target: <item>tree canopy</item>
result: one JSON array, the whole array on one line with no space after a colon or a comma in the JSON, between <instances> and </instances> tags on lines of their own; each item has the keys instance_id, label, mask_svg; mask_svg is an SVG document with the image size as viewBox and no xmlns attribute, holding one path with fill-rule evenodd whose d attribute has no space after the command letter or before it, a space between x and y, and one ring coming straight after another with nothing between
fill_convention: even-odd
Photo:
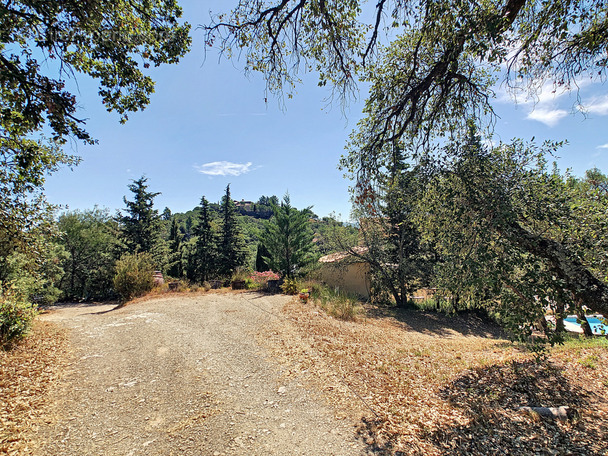
<instances>
[{"instance_id":1,"label":"tree canopy","mask_svg":"<svg viewBox=\"0 0 608 456\"><path fill-rule=\"evenodd\" d=\"M313 233L309 225L309 215L311 211L311 206L300 211L292 206L288 192L278 206L271 202L273 217L265 223L264 231L260 235L261 244L269 254L263 257L265 262L272 270L280 272L285 277L292 277L314 259L311 254L313 247Z\"/></svg>"},{"instance_id":2,"label":"tree canopy","mask_svg":"<svg viewBox=\"0 0 608 456\"><path fill-rule=\"evenodd\" d=\"M320 85L329 84L337 95L344 98L355 90L359 78L371 86L359 132L345 164L352 170L365 174L387 165L381 161L390 158L391 147L405 140L410 151L427 152L435 143L475 118L479 131L492 124L492 86L497 78L506 77L509 88L528 88L531 93L546 81L562 87L574 87L583 77L603 81L606 76L608 33L608 9L604 1L594 0L577 1L561 0L554 1L496 0L480 2L469 0L427 0L416 2L401 0L379 0L373 12L362 1L332 2L313 0L284 0L269 2L242 2L230 13L220 14L206 27L208 44L217 46L228 55L245 55L245 70L263 72L270 92L290 94L302 70L318 71Z\"/></svg>"},{"instance_id":3,"label":"tree canopy","mask_svg":"<svg viewBox=\"0 0 608 456\"><path fill-rule=\"evenodd\" d=\"M608 287L588 256L556 234L558 222L566 216L557 212L564 200L541 168L531 172L528 160L539 155L537 146L517 140L488 152L469 136L491 134L495 119L492 104L496 82L502 79L507 89L522 90L533 98L545 83L556 89L576 89L582 79L605 82L608 59L608 4L599 0L493 0L481 2L470 0L379 0L372 8L361 1L331 2L323 0L278 0L270 2L241 2L230 13L217 15L206 27L208 45L215 45L228 56L245 55L245 70L262 72L270 92L291 95L302 71L317 71L320 86L328 85L341 100L347 100L361 81L369 87L363 118L352 136L340 165L355 182L354 199L360 202L389 202L396 193L386 192L386 178L405 164L432 164L443 177L435 182L433 203L439 214L447 205L452 213L444 219L469 230L480 226L465 223L471 218L506 246L521 253L513 265L513 279L519 282L533 278L548 286L547 277L559 281L557 287L576 301L608 314ZM466 249L462 239L445 239L452 248ZM479 267L486 267L487 255L477 257ZM509 188L502 184L513 181L524 186ZM549 231L539 230L535 224L551 226ZM558 145L549 144L540 151L554 150ZM533 199L535 189L543 192ZM467 167L471 174L459 173ZM504 279L504 270L496 273Z\"/></svg>"},{"instance_id":4,"label":"tree canopy","mask_svg":"<svg viewBox=\"0 0 608 456\"><path fill-rule=\"evenodd\" d=\"M128 200L123 196L127 214L120 217L122 232L126 246L132 252L151 252L156 242L159 235L160 223L160 217L157 210L154 207L154 198L161 193L148 191L147 178L143 176L138 179L133 181L128 187L133 194L133 201Z\"/></svg>"}]
</instances>

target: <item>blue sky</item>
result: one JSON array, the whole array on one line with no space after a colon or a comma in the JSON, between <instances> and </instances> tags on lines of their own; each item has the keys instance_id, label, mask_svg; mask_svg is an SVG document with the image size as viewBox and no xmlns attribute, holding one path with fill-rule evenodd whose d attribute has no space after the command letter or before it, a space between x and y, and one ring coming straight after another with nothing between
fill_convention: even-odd
<instances>
[{"instance_id":1,"label":"blue sky","mask_svg":"<svg viewBox=\"0 0 608 456\"><path fill-rule=\"evenodd\" d=\"M50 203L66 205L71 209L86 209L97 205L114 210L123 208L123 195L130 196L126 185L143 174L148 177L151 190L162 192L155 201L159 211L167 206L174 212L182 212L197 206L202 195L212 202L219 201L228 182L234 199L256 199L262 195L282 195L288 190L293 204L300 208L311 205L320 217L335 212L347 219L350 211L348 188L350 184L336 167L348 137L360 117L364 93L343 113L339 106L327 107L328 90L317 87L315 75L306 76L293 99L285 101L284 109L274 98L265 99L264 82L258 74L245 78L238 62L219 62L213 51L205 57L202 41L202 31L193 29L193 50L177 65L160 67L151 72L157 86L150 105L144 112L133 113L126 124L120 125L116 114L106 112L97 95L97 84L83 77L78 78L78 94L82 116L88 118L87 129L100 143L94 146L72 143L66 148L84 159L74 170L62 169L47 180L46 191ZM560 169L571 168L574 174L581 175L593 165L608 172L608 95L604 84L583 84L580 93L588 110L586 118L575 108L576 94L562 93L551 94L552 88L545 88L536 103L528 102L521 96L516 103L499 87L494 106L499 117L496 126L496 140L509 140L513 137L562 140L570 143L558 153ZM194 26L209 21L209 10L216 12L227 11L232 2L198 1L182 1L186 19Z\"/></svg>"}]
</instances>

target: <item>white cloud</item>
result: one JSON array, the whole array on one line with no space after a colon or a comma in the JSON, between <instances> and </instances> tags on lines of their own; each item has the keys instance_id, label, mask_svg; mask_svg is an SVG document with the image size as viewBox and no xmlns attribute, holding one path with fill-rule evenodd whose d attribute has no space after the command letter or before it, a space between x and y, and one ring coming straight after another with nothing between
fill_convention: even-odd
<instances>
[{"instance_id":1,"label":"white cloud","mask_svg":"<svg viewBox=\"0 0 608 456\"><path fill-rule=\"evenodd\" d=\"M530 92L526 87L517 87L509 89L504 83L497 92L498 101L504 103L514 103L525 107L528 119L539 121L550 127L554 127L566 116L574 111L567 111L566 104L570 104L570 107L575 106L582 112L608 116L608 96L601 98L592 98L588 106L581 107L578 100L582 90L593 85L593 81L582 80L574 81L569 85L556 85L550 81L539 82Z\"/></svg>"},{"instance_id":2,"label":"white cloud","mask_svg":"<svg viewBox=\"0 0 608 456\"><path fill-rule=\"evenodd\" d=\"M541 122L550 127L554 126L564 117L568 114L565 110L557 109L550 109L539 107L538 106L528 114L527 118Z\"/></svg>"},{"instance_id":3,"label":"white cloud","mask_svg":"<svg viewBox=\"0 0 608 456\"><path fill-rule=\"evenodd\" d=\"M235 163L224 161L217 161L208 163L195 167L200 173L213 176L237 176L250 172L252 164L251 162L245 163Z\"/></svg>"},{"instance_id":4,"label":"white cloud","mask_svg":"<svg viewBox=\"0 0 608 456\"><path fill-rule=\"evenodd\" d=\"M581 106L581 112L602 115L608 115L608 95L603 97L599 97L594 99L587 105Z\"/></svg>"},{"instance_id":5,"label":"white cloud","mask_svg":"<svg viewBox=\"0 0 608 456\"><path fill-rule=\"evenodd\" d=\"M608 143L605 144L601 145L600 145L595 148L602 149L608 149Z\"/></svg>"}]
</instances>

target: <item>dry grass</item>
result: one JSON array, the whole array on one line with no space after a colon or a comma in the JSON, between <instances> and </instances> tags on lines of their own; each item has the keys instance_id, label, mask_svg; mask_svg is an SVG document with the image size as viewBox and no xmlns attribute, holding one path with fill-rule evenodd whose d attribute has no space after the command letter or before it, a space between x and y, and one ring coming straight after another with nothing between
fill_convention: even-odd
<instances>
[{"instance_id":1,"label":"dry grass","mask_svg":"<svg viewBox=\"0 0 608 456\"><path fill-rule=\"evenodd\" d=\"M45 407L49 401L51 392L59 382L61 372L68 357L68 344L65 332L50 323L36 321L30 334L18 345L10 351L0 351L0 454L29 454L32 450L32 443L29 439L30 433L39 421L45 417Z\"/></svg>"},{"instance_id":2,"label":"dry grass","mask_svg":"<svg viewBox=\"0 0 608 456\"><path fill-rule=\"evenodd\" d=\"M608 450L608 404L607 400L608 347L564 348L551 352L547 360L538 362L531 356L518 350L504 339L497 328L475 317L447 317L417 312L389 314L375 309L367 310L371 317L359 322L339 321L328 316L320 309L293 302L285 307L289 324L276 323L262 339L281 363L288 367L288 375L306 376L336 408L340 416L358 414L361 418L360 432L368 444L381 454L605 454ZM575 420L563 423L540 420L517 412L519 406L562 406L575 408L581 415ZM594 368L581 361L591 358Z\"/></svg>"}]
</instances>

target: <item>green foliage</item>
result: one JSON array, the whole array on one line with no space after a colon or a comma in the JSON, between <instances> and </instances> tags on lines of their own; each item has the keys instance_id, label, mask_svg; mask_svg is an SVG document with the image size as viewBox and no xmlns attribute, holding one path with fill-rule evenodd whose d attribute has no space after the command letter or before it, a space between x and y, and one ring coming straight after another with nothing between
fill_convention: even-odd
<instances>
[{"instance_id":1,"label":"green foliage","mask_svg":"<svg viewBox=\"0 0 608 456\"><path fill-rule=\"evenodd\" d=\"M217 15L206 28L208 44L218 43L227 56L246 54L247 70L262 71L270 91L290 94L302 65L319 72L319 85L329 84L342 98L350 92L359 76L370 88L364 115L340 165L356 182L354 197L379 195L388 207L392 198L403 199L402 192L392 193L390 180L403 164L437 162L423 196L429 207L407 204L421 222L412 230L410 213L397 211L394 223L377 234L395 238L400 232L409 243L419 230L423 242L436 250L435 280L453 293L457 306L479 303L498 312L510 327L527 336L542 313L543 305L580 308L583 303L602 313L608 313L608 287L605 274L605 204L597 204L577 187L578 197L569 192L561 179L549 175L537 159L557 146L550 143L540 149L517 140L488 152L479 150L480 139L471 142L461 137L471 130L491 133L494 119L491 103L493 82L507 70L508 86L532 95L547 82L567 89L581 79L605 81L608 65L605 2L534 1L482 2L425 1L417 2L377 2L374 16L358 0L346 2L301 2L239 3L229 15ZM399 267L417 262L396 262L408 286L392 295L401 303L412 288L412 280L423 273ZM391 16L393 30L386 34L387 45L380 46L383 18ZM383 261L392 250L384 246L370 255ZM409 247L403 250L404 258L414 258Z\"/></svg>"},{"instance_id":2,"label":"green foliage","mask_svg":"<svg viewBox=\"0 0 608 456\"><path fill-rule=\"evenodd\" d=\"M364 310L359 300L355 297L348 294L324 285L316 285L309 287L311 298L321 306L329 315L342 320L352 321L357 319L364 315Z\"/></svg>"},{"instance_id":3,"label":"green foliage","mask_svg":"<svg viewBox=\"0 0 608 456\"><path fill-rule=\"evenodd\" d=\"M370 183L359 184L354 202L354 213L358 215L360 222L360 239L357 246L345 246L344 249L353 257L369 263L374 294L390 293L398 307L411 307L409 296L417 289L429 286L434 265L437 261L435 253L430 245L424 241L416 219L418 202L424 191L424 171L421 165L411 169L399 159L388 175L378 179L376 188L372 188ZM400 151L395 149L394 153L398 155Z\"/></svg>"},{"instance_id":4,"label":"green foliage","mask_svg":"<svg viewBox=\"0 0 608 456\"><path fill-rule=\"evenodd\" d=\"M153 259L149 253L136 253L132 254L124 254L116 263L116 272L113 281L114 287L116 291L120 296L122 301L125 302L151 291L154 285L153 279L154 267Z\"/></svg>"},{"instance_id":5,"label":"green foliage","mask_svg":"<svg viewBox=\"0 0 608 456\"><path fill-rule=\"evenodd\" d=\"M167 268L167 274L171 277L180 278L183 274L182 247L182 236L179 230L177 219L177 217L172 217L169 237L168 241L169 243L169 252Z\"/></svg>"},{"instance_id":6,"label":"green foliage","mask_svg":"<svg viewBox=\"0 0 608 456\"><path fill-rule=\"evenodd\" d=\"M275 1L255 3L241 2L228 14L217 14L206 27L208 45L216 45L229 58L243 55L247 63L246 70L263 72L268 91L291 96L303 69L317 71L321 87L328 84L341 102L355 91L357 77L370 89L355 146L351 148L344 167L365 180L377 172L384 173L390 160L390 146L401 142L407 145L412 156L430 153L453 134L466 128L466 124L472 117L480 131L493 127L493 81L506 75L509 87L517 94L523 89L532 97L546 82L557 87L571 88L582 79L604 81L608 65L605 2L596 0L587 2L555 1L489 1L481 2L437 0L425 0L417 2L376 1L374 13L360 0L344 2Z\"/></svg>"},{"instance_id":7,"label":"green foliage","mask_svg":"<svg viewBox=\"0 0 608 456\"><path fill-rule=\"evenodd\" d=\"M255 265L256 271L263 271L270 270L269 266L264 258L268 258L270 255L270 253L263 243L259 242L257 246Z\"/></svg>"},{"instance_id":8,"label":"green foliage","mask_svg":"<svg viewBox=\"0 0 608 456\"><path fill-rule=\"evenodd\" d=\"M154 203L154 198L160 194L159 192L152 192L148 191L147 178L143 176L137 180L133 180L128 187L133 194L133 201L129 201L125 196L123 199L126 206L127 215L120 215L122 235L127 248L131 252L151 252L158 241L160 226L160 217L157 210L153 209Z\"/></svg>"},{"instance_id":9,"label":"green foliage","mask_svg":"<svg viewBox=\"0 0 608 456\"><path fill-rule=\"evenodd\" d=\"M281 288L285 294L290 295L294 295L298 293L299 285L296 279L292 278L285 278L283 283L281 286Z\"/></svg>"},{"instance_id":10,"label":"green foliage","mask_svg":"<svg viewBox=\"0 0 608 456\"><path fill-rule=\"evenodd\" d=\"M67 254L61 263L64 273L59 283L64 299L103 299L112 297L113 289L112 283L114 274L114 266L121 247L118 237L118 225L110 216L107 210L95 208L91 210L67 212L61 215L58 221L59 241Z\"/></svg>"},{"instance_id":11,"label":"green foliage","mask_svg":"<svg viewBox=\"0 0 608 456\"><path fill-rule=\"evenodd\" d=\"M336 219L334 215L310 221L310 226L314 233L314 242L316 250L319 254L324 255L338 252L344 250L344 245L357 245L359 232L356 226L345 223Z\"/></svg>"},{"instance_id":12,"label":"green foliage","mask_svg":"<svg viewBox=\"0 0 608 456\"><path fill-rule=\"evenodd\" d=\"M313 244L313 234L308 224L310 209L298 210L290 205L290 195L286 193L280 205L273 205L273 217L265 224L265 228L260 237L261 241L270 254L263 259L272 269L278 271L285 277L291 278L295 275L307 264L315 260L312 254Z\"/></svg>"},{"instance_id":13,"label":"green foliage","mask_svg":"<svg viewBox=\"0 0 608 456\"><path fill-rule=\"evenodd\" d=\"M576 239L598 239L597 231L602 225L600 214L606 211L606 204L585 204L587 220L597 219L599 223L581 224L572 218L573 211L586 197L568 190L568 182L555 172L547 173L543 156L558 145L549 143L539 147L519 141L493 148L482 148L479 137L470 132L466 139L451 143L448 153L454 160L434 169L419 210L419 223L428 242L434 245L442 260L435 268L435 284L456 298L455 306L482 306L499 317L500 322L526 341L544 319L545 308L552 308L557 315L563 315L568 308L571 313L579 313L581 303L602 310L602 293L606 286L593 272L600 265L586 259L585 241L578 243ZM559 335L549 331L550 338L558 341Z\"/></svg>"},{"instance_id":14,"label":"green foliage","mask_svg":"<svg viewBox=\"0 0 608 456\"><path fill-rule=\"evenodd\" d=\"M29 2L17 1L4 4L0 7L1 50L0 59L0 82L3 113L0 125L2 139L8 139L20 163L39 154L40 148L34 145L28 148L23 147L26 138L46 125L53 134L53 139L64 142L69 135L89 143L94 141L82 127L83 121L76 116L78 102L75 96L67 90L64 78L80 73L86 74L99 81L99 93L106 108L119 113L123 122L128 118L127 113L145 108L154 89L153 80L145 73L151 62L155 67L165 63L175 63L185 54L190 44L189 25L178 25L181 9L173 0L154 2L137 1L130 3L105 2L84 3L74 0L60 2L46 1ZM58 79L45 75L45 68L49 74L57 70ZM48 63L41 66L39 59ZM143 59L143 70L140 66Z\"/></svg>"},{"instance_id":15,"label":"green foliage","mask_svg":"<svg viewBox=\"0 0 608 456\"><path fill-rule=\"evenodd\" d=\"M235 206L230 194L230 185L227 185L225 194L222 198L221 208L222 222L219 244L219 273L229 277L238 267L245 265L246 260L246 249L243 236L236 214Z\"/></svg>"},{"instance_id":16,"label":"green foliage","mask_svg":"<svg viewBox=\"0 0 608 456\"><path fill-rule=\"evenodd\" d=\"M0 347L6 347L17 341L26 335L37 313L36 307L26 300L22 293L13 286L6 287L0 281Z\"/></svg>"},{"instance_id":17,"label":"green foliage","mask_svg":"<svg viewBox=\"0 0 608 456\"><path fill-rule=\"evenodd\" d=\"M193 233L196 238L194 254L190 259L194 273L195 280L199 282L204 282L217 275L218 265L218 254L217 235L212 226L212 216L208 202L204 196L201 198L201 211L199 215L198 224L193 228Z\"/></svg>"},{"instance_id":18,"label":"green foliage","mask_svg":"<svg viewBox=\"0 0 608 456\"><path fill-rule=\"evenodd\" d=\"M15 251L6 258L0 258L0 282L6 287L12 287L26 302L34 302L46 305L56 302L60 295L60 291L56 286L63 272L60 265L62 259L65 253L61 247L56 244L52 238L45 241L41 238L37 238L33 247L37 257L33 258L28 251L24 252Z\"/></svg>"}]
</instances>

